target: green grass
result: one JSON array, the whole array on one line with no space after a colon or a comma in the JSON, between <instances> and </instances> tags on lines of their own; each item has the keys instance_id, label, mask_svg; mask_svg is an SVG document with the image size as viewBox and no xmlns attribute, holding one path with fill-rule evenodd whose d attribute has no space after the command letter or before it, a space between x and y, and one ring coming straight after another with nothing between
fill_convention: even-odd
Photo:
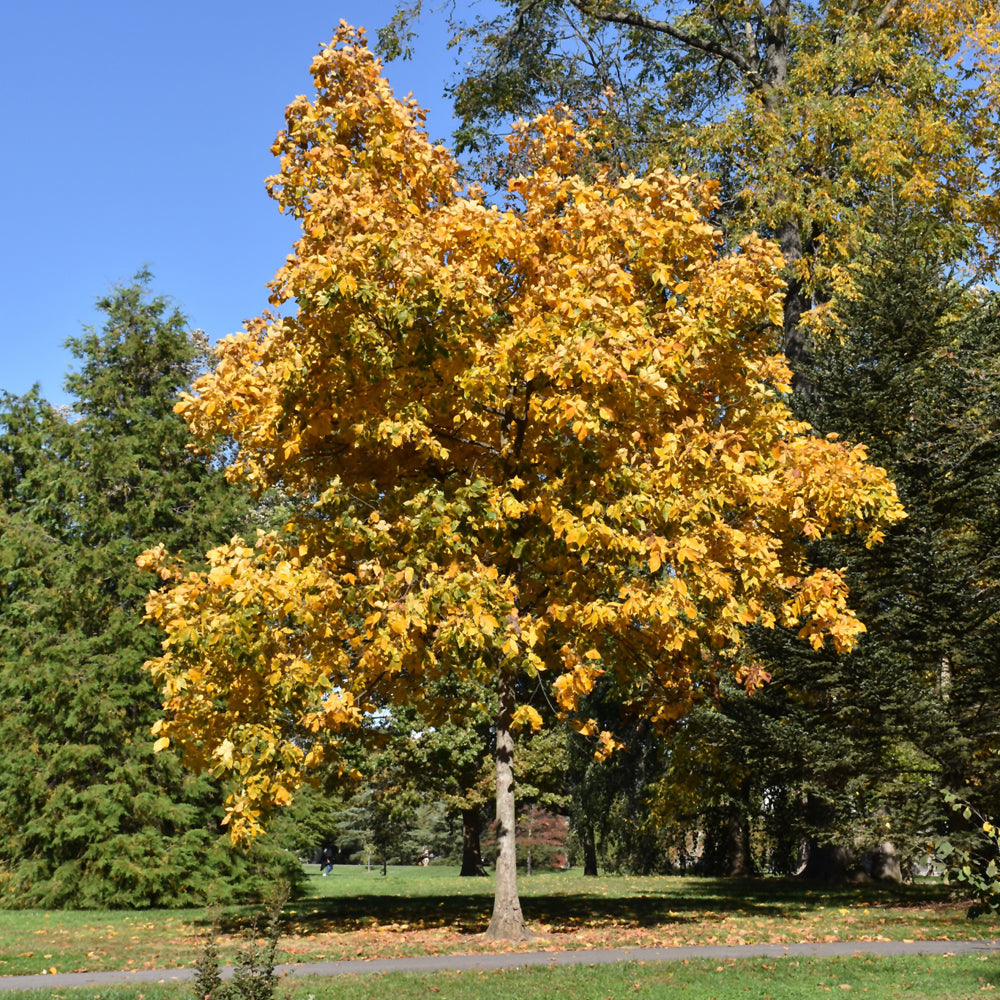
<instances>
[{"instance_id":1,"label":"green grass","mask_svg":"<svg viewBox=\"0 0 1000 1000\"><path fill-rule=\"evenodd\" d=\"M946 887L932 885L816 889L793 879L730 880L683 877L584 877L577 871L543 873L520 880L522 904L529 923L542 940L526 943L521 950L696 944L788 943L797 941L958 939L1000 937L1000 920L966 921L964 905L949 901ZM285 962L508 950L506 945L482 940L492 903L493 879L462 879L449 867L390 868L387 877L356 867L337 867L329 878L319 877L313 865L305 897L287 905L279 960ZM167 911L0 911L0 975L189 966L197 957L209 920L205 910ZM221 911L223 961L230 961L252 909L231 908Z\"/></svg>"},{"instance_id":2,"label":"green grass","mask_svg":"<svg viewBox=\"0 0 1000 1000\"><path fill-rule=\"evenodd\" d=\"M579 966L555 969L536 968L497 972L412 975L394 974L376 977L343 977L338 980L303 980L293 986L295 1000L382 1000L412 1000L433 996L438 1000L548 1000L557 995L582 1000L676 1000L677 996L690 1000L790 1000L796 998L865 993L879 1000L901 997L910 1000L963 1000L983 996L983 988L1000 985L1000 963L994 958L987 962L965 956L949 958L886 958L667 963L626 963L610 966Z\"/></svg>"},{"instance_id":3,"label":"green grass","mask_svg":"<svg viewBox=\"0 0 1000 1000\"><path fill-rule=\"evenodd\" d=\"M653 944L786 942L800 940L881 938L891 940L995 936L1000 934L1000 921L966 921L964 904L950 901L948 888L940 885L832 887L818 889L794 879L735 880L685 877L585 877L577 871L547 873L519 880L520 897L527 918L536 931L558 937L570 947L574 938L586 939L586 946L615 940ZM311 898L298 902L293 928L304 935L319 931L430 931L444 928L471 939L485 930L489 921L493 889L492 879L461 879L448 868L391 868L387 877L351 868L336 869L333 877L311 879Z\"/></svg>"},{"instance_id":4,"label":"green grass","mask_svg":"<svg viewBox=\"0 0 1000 1000\"><path fill-rule=\"evenodd\" d=\"M1000 959L996 956L822 958L726 962L704 961L522 969L505 971L287 978L276 989L276 1000L428 1000L498 1000L549 1000L556 995L582 1000L677 1000L795 1000L832 995L864 995L881 1000L965 1000L989 996L1000 986ZM14 991L3 995L11 1000L190 1000L191 985L156 985L62 990Z\"/></svg>"}]
</instances>

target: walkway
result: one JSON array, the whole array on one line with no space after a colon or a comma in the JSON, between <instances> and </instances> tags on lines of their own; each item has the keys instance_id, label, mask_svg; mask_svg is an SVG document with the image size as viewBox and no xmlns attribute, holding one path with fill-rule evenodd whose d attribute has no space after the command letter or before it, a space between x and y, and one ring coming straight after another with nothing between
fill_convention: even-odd
<instances>
[{"instance_id":1,"label":"walkway","mask_svg":"<svg viewBox=\"0 0 1000 1000\"><path fill-rule=\"evenodd\" d=\"M875 955L888 956L910 954L930 955L1000 953L1000 939L974 941L870 942L840 942L778 945L698 946L515 953L429 956L392 959L333 961L282 965L275 970L280 974L327 976L392 972L428 972L448 970L492 970L536 966L550 967L583 964L609 964L632 961L652 962L691 959L725 960L730 959ZM0 977L0 991L46 988L66 988L125 983L178 982L194 978L193 968L178 969L95 972ZM229 967L221 971L225 978L232 974Z\"/></svg>"}]
</instances>

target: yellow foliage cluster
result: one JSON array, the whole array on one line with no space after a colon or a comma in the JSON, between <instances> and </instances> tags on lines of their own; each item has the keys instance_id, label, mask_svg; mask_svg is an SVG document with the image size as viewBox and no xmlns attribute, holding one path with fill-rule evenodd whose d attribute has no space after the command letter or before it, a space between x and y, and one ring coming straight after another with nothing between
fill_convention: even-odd
<instances>
[{"instance_id":1,"label":"yellow foliage cluster","mask_svg":"<svg viewBox=\"0 0 1000 1000\"><path fill-rule=\"evenodd\" d=\"M791 54L786 79L757 87L716 124L673 139L673 156L685 142L710 159L721 156L745 178L739 224L749 229L775 231L790 221L800 229L804 256L792 263L794 276L807 289L852 295L848 265L872 236L878 213L897 205L942 224L927 240L957 241L951 254L967 256L971 238L978 272L994 275L1000 262L1000 180L995 153L1000 136L998 101L1000 94L1000 14L995 0L891 0L875 3L826 1L811 11L769 24ZM726 23L735 38L751 16L765 18L763 5L750 16L745 0L724 0L691 15L689 31L709 33L712 25ZM806 320L822 328L826 309L820 306ZM673 84L684 87L682 75Z\"/></svg>"},{"instance_id":2,"label":"yellow foliage cluster","mask_svg":"<svg viewBox=\"0 0 1000 1000\"><path fill-rule=\"evenodd\" d=\"M336 763L336 736L377 706L424 698L428 678L454 672L488 681L500 672L543 676L567 717L602 677L656 721L683 713L708 661L739 648L745 625L794 625L809 642L848 650L863 627L849 609L843 579L803 568L802 542L836 531L861 531L871 540L902 514L892 484L858 449L814 436L785 406L789 373L774 347L782 288L776 248L753 237L726 255L705 216L715 203L713 186L657 169L643 178L591 172L588 139L555 114L521 127L511 140L513 157L528 167L510 182L507 205L487 206L478 191L460 191L452 156L426 140L417 108L393 98L360 34L344 25L313 63L316 95L294 101L276 147L282 170L269 184L280 206L301 221L302 235L273 285L274 303L297 300L295 318L263 317L220 345L216 366L178 406L198 437L229 436L239 446L229 474L261 489L276 484L302 497L303 513L286 532L215 548L207 572L193 573L160 550L142 557L173 586L151 593L147 613L166 633L163 655L148 665L165 692L166 717L157 733L239 784L228 806L235 838L254 833L270 805L283 803L321 753ZM609 753L614 742L584 717L575 724ZM513 724L537 728L541 717L522 706Z\"/></svg>"}]
</instances>

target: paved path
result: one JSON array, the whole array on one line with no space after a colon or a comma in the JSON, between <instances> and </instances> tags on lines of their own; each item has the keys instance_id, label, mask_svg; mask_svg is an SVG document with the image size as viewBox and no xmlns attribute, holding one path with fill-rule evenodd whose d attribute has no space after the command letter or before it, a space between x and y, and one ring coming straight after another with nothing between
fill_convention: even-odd
<instances>
[{"instance_id":1,"label":"paved path","mask_svg":"<svg viewBox=\"0 0 1000 1000\"><path fill-rule=\"evenodd\" d=\"M391 972L427 972L447 970L491 970L535 966L560 966L584 964L609 964L632 961L652 962L691 959L723 959L848 956L864 954L886 956L912 954L931 955L1000 953L1000 939L972 941L872 942L844 942L777 945L705 946L579 950L493 954L450 955L371 960L350 960L281 965L276 969L279 973L326 976ZM0 991L46 988L64 988L127 983L178 982L194 978L193 968L127 971L117 971L15 976L0 976ZM226 979L233 971L228 967L221 972Z\"/></svg>"}]
</instances>

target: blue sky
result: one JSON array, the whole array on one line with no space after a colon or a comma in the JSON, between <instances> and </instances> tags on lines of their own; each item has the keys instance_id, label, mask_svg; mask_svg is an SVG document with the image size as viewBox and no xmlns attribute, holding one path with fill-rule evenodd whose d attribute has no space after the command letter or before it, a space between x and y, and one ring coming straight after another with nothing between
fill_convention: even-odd
<instances>
[{"instance_id":1,"label":"blue sky","mask_svg":"<svg viewBox=\"0 0 1000 1000\"><path fill-rule=\"evenodd\" d=\"M193 323L215 339L240 328L242 320L267 308L266 284L289 251L297 232L265 193L264 179L276 170L269 149L290 99L310 90L309 64L319 45L329 40L339 19L368 28L371 40L396 9L392 0L300 2L290 6L251 0L176 0L162 4L99 0L94 5L57 1L43 4L17 3L6 9L0 75L0 119L4 137L0 159L3 234L0 264L8 295L0 324L0 389L21 394L37 381L50 402L66 403L61 384L72 361L62 342L99 320L93 302L116 281L127 281L143 263L153 270L155 291L172 297ZM398 96L411 92L429 112L428 129L434 139L448 138L454 125L442 90L455 71L441 16L423 19L413 60L390 63L386 73Z\"/></svg>"}]
</instances>

